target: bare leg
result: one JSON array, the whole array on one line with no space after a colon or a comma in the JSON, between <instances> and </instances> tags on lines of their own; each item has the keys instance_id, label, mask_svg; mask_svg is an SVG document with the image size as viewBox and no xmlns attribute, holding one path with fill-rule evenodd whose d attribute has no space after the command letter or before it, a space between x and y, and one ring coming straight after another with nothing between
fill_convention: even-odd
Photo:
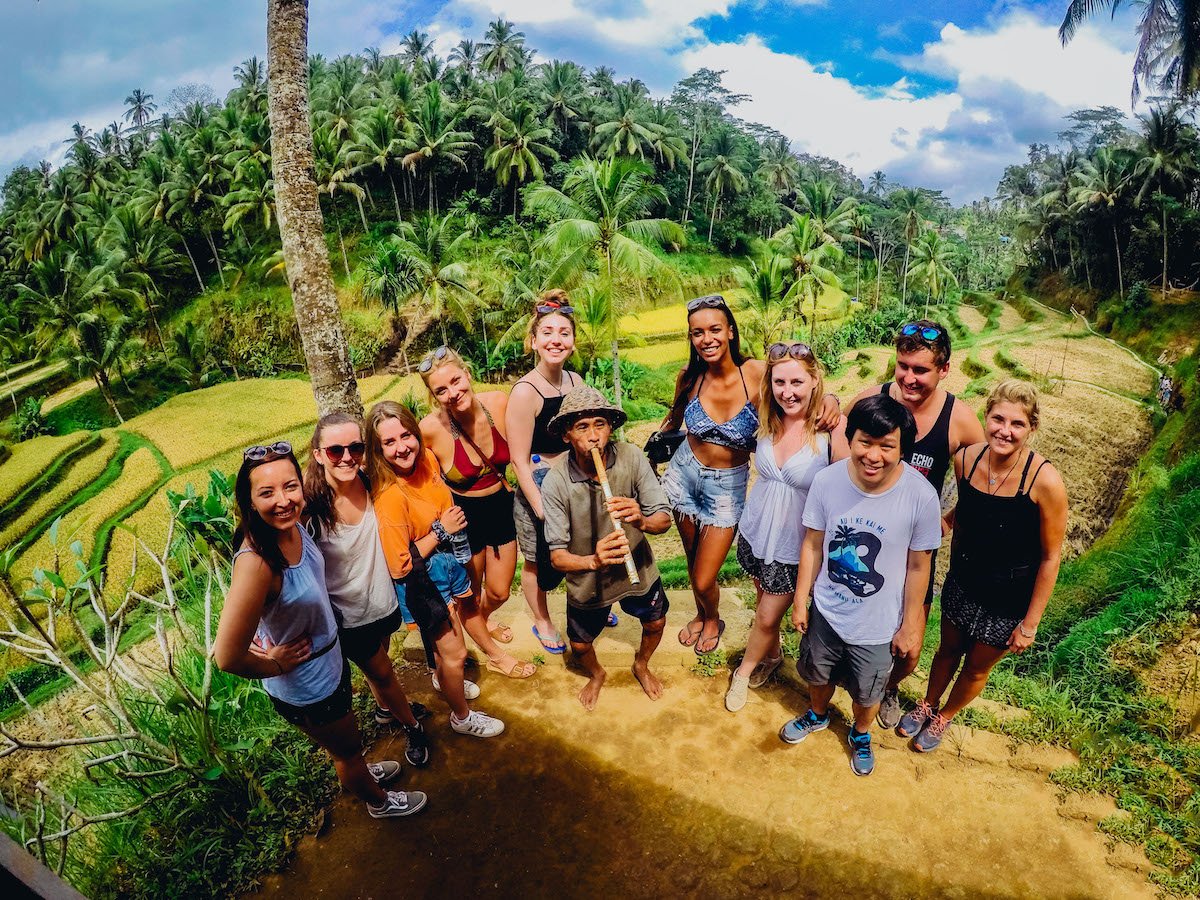
<instances>
[{"instance_id":1,"label":"bare leg","mask_svg":"<svg viewBox=\"0 0 1200 900\"><path fill-rule=\"evenodd\" d=\"M854 728L860 734L865 734L869 732L872 723L877 715L880 706L879 702L868 707L864 707L852 702L852 709L854 721Z\"/></svg>"},{"instance_id":2,"label":"bare leg","mask_svg":"<svg viewBox=\"0 0 1200 900\"><path fill-rule=\"evenodd\" d=\"M539 635L545 638L551 638L557 631L549 615L546 593L539 588L537 582L537 566L533 563L525 561L522 568L521 579L521 587L532 619Z\"/></svg>"},{"instance_id":3,"label":"bare leg","mask_svg":"<svg viewBox=\"0 0 1200 900\"><path fill-rule=\"evenodd\" d=\"M736 534L736 529L711 526L704 526L700 529L692 571L692 589L698 605L702 611L703 621L702 632L695 645L700 652L708 652L717 648L719 640L719 587L717 581L720 568L724 562Z\"/></svg>"},{"instance_id":4,"label":"bare leg","mask_svg":"<svg viewBox=\"0 0 1200 900\"><path fill-rule=\"evenodd\" d=\"M937 709L946 690L953 679L971 643L964 633L943 616L941 620L941 631L939 645L931 665L925 700L932 708Z\"/></svg>"},{"instance_id":5,"label":"bare leg","mask_svg":"<svg viewBox=\"0 0 1200 900\"><path fill-rule=\"evenodd\" d=\"M388 651L388 644L385 639L377 652L363 667L370 688L380 706L390 711L397 720L406 725L415 726L417 722L403 688L397 678Z\"/></svg>"},{"instance_id":6,"label":"bare leg","mask_svg":"<svg viewBox=\"0 0 1200 900\"><path fill-rule=\"evenodd\" d=\"M683 546L690 582L694 583L694 566L695 554L698 538L698 528L696 523L693 519L676 513L674 517ZM693 594L696 604L697 614L679 633L678 638L680 643L685 646L693 646L699 638L704 622L703 607Z\"/></svg>"},{"instance_id":7,"label":"bare leg","mask_svg":"<svg viewBox=\"0 0 1200 900\"><path fill-rule=\"evenodd\" d=\"M648 697L652 700L657 700L662 695L663 689L661 682L649 669L649 660L661 641L665 621L665 617L649 623L643 623L641 642L632 667L632 672Z\"/></svg>"},{"instance_id":8,"label":"bare leg","mask_svg":"<svg viewBox=\"0 0 1200 900\"><path fill-rule=\"evenodd\" d=\"M442 693L453 713L460 721L468 716L470 712L464 693L464 669L467 652L457 614L451 611L452 626L444 627L441 634L435 638L438 682Z\"/></svg>"},{"instance_id":9,"label":"bare leg","mask_svg":"<svg viewBox=\"0 0 1200 900\"><path fill-rule=\"evenodd\" d=\"M895 657L892 672L887 685L887 691L895 690L904 679L913 673L918 665L920 656L920 650L923 645L925 628L927 624L932 604L925 604L923 607L924 621L922 625L921 640L916 651L909 657Z\"/></svg>"},{"instance_id":10,"label":"bare leg","mask_svg":"<svg viewBox=\"0 0 1200 900\"><path fill-rule=\"evenodd\" d=\"M606 672L599 662L592 644L571 641L571 649L574 657L587 673L590 678L578 695L581 703L586 710L590 711L594 709L598 701L599 695L606 679Z\"/></svg>"},{"instance_id":11,"label":"bare leg","mask_svg":"<svg viewBox=\"0 0 1200 900\"><path fill-rule=\"evenodd\" d=\"M779 643L779 630L782 619L794 599L790 596L763 593L760 589L754 621L748 636L745 654L736 674L742 677L749 677L760 662L769 656L775 658L780 654Z\"/></svg>"},{"instance_id":12,"label":"bare leg","mask_svg":"<svg viewBox=\"0 0 1200 900\"><path fill-rule=\"evenodd\" d=\"M475 596L456 598L461 611L463 626L473 640L487 656L491 663L507 671L511 670L518 663L517 659L506 651L498 644L489 631L486 619Z\"/></svg>"},{"instance_id":13,"label":"bare leg","mask_svg":"<svg viewBox=\"0 0 1200 900\"><path fill-rule=\"evenodd\" d=\"M319 726L304 726L300 729L315 743L326 751L332 758L339 781L346 790L365 802L379 806L387 801L386 791L377 783L368 770L363 756L359 731L352 712L337 721Z\"/></svg>"},{"instance_id":14,"label":"bare leg","mask_svg":"<svg viewBox=\"0 0 1200 900\"><path fill-rule=\"evenodd\" d=\"M835 685L830 684L826 685L809 685L810 706L813 712L819 717L823 718L828 715L828 707L835 691Z\"/></svg>"},{"instance_id":15,"label":"bare leg","mask_svg":"<svg viewBox=\"0 0 1200 900\"><path fill-rule=\"evenodd\" d=\"M1007 648L998 648L975 641L967 653L964 666L952 689L946 704L940 713L947 719L952 718L980 694L986 685L991 671L998 661L1008 653Z\"/></svg>"}]
</instances>

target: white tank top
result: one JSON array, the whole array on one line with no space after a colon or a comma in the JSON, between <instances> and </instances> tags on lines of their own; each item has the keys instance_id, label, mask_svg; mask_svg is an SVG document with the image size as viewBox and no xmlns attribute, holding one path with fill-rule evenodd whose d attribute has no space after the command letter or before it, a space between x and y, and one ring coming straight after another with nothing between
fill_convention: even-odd
<instances>
[{"instance_id":1,"label":"white tank top","mask_svg":"<svg viewBox=\"0 0 1200 900\"><path fill-rule=\"evenodd\" d=\"M369 499L364 515L357 525L342 523L330 528L321 528L317 541L325 560L326 584L331 602L341 617L342 628L353 628L377 621L392 613L397 607L397 597L380 542L378 522Z\"/></svg>"},{"instance_id":2,"label":"white tank top","mask_svg":"<svg viewBox=\"0 0 1200 900\"><path fill-rule=\"evenodd\" d=\"M816 449L807 444L787 459L782 467L776 464L772 438L765 436L758 439L755 454L757 478L749 494L739 525L739 531L749 544L755 557L766 563L798 564L803 531L801 519L808 492L816 473L828 465L829 435L820 432L816 437Z\"/></svg>"}]
</instances>

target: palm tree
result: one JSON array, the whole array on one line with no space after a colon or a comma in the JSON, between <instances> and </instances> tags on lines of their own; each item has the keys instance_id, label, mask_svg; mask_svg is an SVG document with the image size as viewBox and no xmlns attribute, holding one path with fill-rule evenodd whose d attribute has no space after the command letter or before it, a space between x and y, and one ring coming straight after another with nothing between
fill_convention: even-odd
<instances>
[{"instance_id":1,"label":"palm tree","mask_svg":"<svg viewBox=\"0 0 1200 900\"><path fill-rule=\"evenodd\" d=\"M391 189L397 222L403 219L392 171L401 168L407 141L404 131L397 126L395 115L384 106L375 106L366 112L361 119L356 130L358 138L349 148L348 159L353 162L355 173L376 169L386 176ZM364 232L367 227L364 216Z\"/></svg>"},{"instance_id":2,"label":"palm tree","mask_svg":"<svg viewBox=\"0 0 1200 900\"><path fill-rule=\"evenodd\" d=\"M705 186L712 199L708 239L711 243L714 223L720 217L721 201L726 195L744 192L748 187L748 179L743 170L746 161L731 129L723 129L716 133L708 149L710 156L701 162L697 169L699 173L705 175Z\"/></svg>"},{"instance_id":3,"label":"palm tree","mask_svg":"<svg viewBox=\"0 0 1200 900\"><path fill-rule=\"evenodd\" d=\"M782 336L787 309L785 299L785 281L789 272L789 261L777 255L770 254L760 259L750 260L749 268L733 266L732 273L739 286L744 290L747 298L740 312L748 315L743 321L742 328L751 345L766 347Z\"/></svg>"},{"instance_id":4,"label":"palm tree","mask_svg":"<svg viewBox=\"0 0 1200 900\"><path fill-rule=\"evenodd\" d=\"M480 64L483 71L496 75L502 75L524 65L525 60L524 33L514 29L513 23L502 19L497 19L489 24L484 41L480 44L483 54Z\"/></svg>"},{"instance_id":5,"label":"palm tree","mask_svg":"<svg viewBox=\"0 0 1200 900\"><path fill-rule=\"evenodd\" d=\"M101 242L111 255L109 265L117 275L118 281L134 291L144 302L161 349L166 352L167 348L159 325L155 300L162 297L161 281L178 273L183 267L183 258L172 248L169 233L161 223L152 219L143 220L131 204L118 208L106 224L101 235Z\"/></svg>"},{"instance_id":6,"label":"palm tree","mask_svg":"<svg viewBox=\"0 0 1200 900\"><path fill-rule=\"evenodd\" d=\"M314 161L307 92L307 0L268 0L267 17L268 56L271 74L269 92L273 172L276 189L283 254L297 322L319 414L340 410L360 418L363 410L335 291L316 186L313 180Z\"/></svg>"},{"instance_id":7,"label":"palm tree","mask_svg":"<svg viewBox=\"0 0 1200 900\"><path fill-rule=\"evenodd\" d=\"M354 130L354 123L368 95L368 87L364 84L356 58L343 57L335 62L329 74L314 93L314 117L317 123L327 128L340 140L348 139Z\"/></svg>"},{"instance_id":8,"label":"palm tree","mask_svg":"<svg viewBox=\"0 0 1200 900\"><path fill-rule=\"evenodd\" d=\"M1200 87L1200 3L1195 0L1140 0L1142 16L1136 29L1139 37L1133 68L1132 101L1137 102L1142 84L1181 99L1192 98ZM1125 0L1071 0L1059 30L1059 37L1064 45L1070 42L1079 27L1087 18L1106 10L1115 15Z\"/></svg>"},{"instance_id":9,"label":"palm tree","mask_svg":"<svg viewBox=\"0 0 1200 900\"><path fill-rule=\"evenodd\" d=\"M485 168L496 170L497 185L505 187L511 179L513 183L513 222L517 217L517 192L520 184L529 179L540 180L545 176L539 156L553 160L558 160L558 152L544 142L552 136L552 129L543 126L537 119L533 107L528 103L522 102L516 108L502 131L501 143L490 148L485 154Z\"/></svg>"},{"instance_id":10,"label":"palm tree","mask_svg":"<svg viewBox=\"0 0 1200 900\"><path fill-rule=\"evenodd\" d=\"M264 109L267 99L267 67L256 56L252 56L233 69L238 86L235 90L234 101L241 104L246 111L260 114Z\"/></svg>"},{"instance_id":11,"label":"palm tree","mask_svg":"<svg viewBox=\"0 0 1200 900\"><path fill-rule=\"evenodd\" d=\"M434 170L438 159L450 160L466 171L466 163L463 156L466 152L477 147L469 132L456 130L461 117L453 103L443 103L439 82L427 84L422 102L415 111L412 122L413 130L409 145L416 148L402 158L403 165L414 173L419 163L425 164L428 179L429 215L435 214L437 207L434 178Z\"/></svg>"},{"instance_id":12,"label":"palm tree","mask_svg":"<svg viewBox=\"0 0 1200 900\"><path fill-rule=\"evenodd\" d=\"M900 219L901 231L905 245L905 251L902 275L902 303L907 304L907 289L911 246L923 229L928 209L928 203L926 195L918 189L903 187L890 192L889 199Z\"/></svg>"},{"instance_id":13,"label":"palm tree","mask_svg":"<svg viewBox=\"0 0 1200 900\"><path fill-rule=\"evenodd\" d=\"M1114 244L1119 294L1124 299L1123 273L1120 241L1118 236L1116 207L1127 191L1132 175L1132 157L1127 151L1101 146L1092 158L1083 160L1078 171L1078 183L1071 195L1073 202L1072 209L1077 212L1096 207L1108 209Z\"/></svg>"},{"instance_id":14,"label":"palm tree","mask_svg":"<svg viewBox=\"0 0 1200 900\"><path fill-rule=\"evenodd\" d=\"M553 60L542 67L541 80L541 95L545 115L565 138L576 124L587 98L583 82L584 77L582 69L574 62Z\"/></svg>"},{"instance_id":15,"label":"palm tree","mask_svg":"<svg viewBox=\"0 0 1200 900\"><path fill-rule=\"evenodd\" d=\"M858 204L854 197L846 197L839 202L836 197L836 188L832 181L824 179L818 181L807 181L801 185L798 198L798 205L807 211L821 234L823 240L829 243L840 244L849 239L853 233L853 223Z\"/></svg>"},{"instance_id":16,"label":"palm tree","mask_svg":"<svg viewBox=\"0 0 1200 900\"><path fill-rule=\"evenodd\" d=\"M140 89L135 89L124 99L127 109L124 116L125 120L131 122L136 131L141 131L145 129L157 108L153 101L153 95L144 92Z\"/></svg>"},{"instance_id":17,"label":"palm tree","mask_svg":"<svg viewBox=\"0 0 1200 900\"><path fill-rule=\"evenodd\" d=\"M876 170L871 173L868 182L867 192L876 197L880 197L886 192L887 180L885 173L881 170Z\"/></svg>"},{"instance_id":18,"label":"palm tree","mask_svg":"<svg viewBox=\"0 0 1200 900\"><path fill-rule=\"evenodd\" d=\"M400 60L411 70L415 69L420 62L433 50L433 45L427 33L415 29L403 38L401 45Z\"/></svg>"},{"instance_id":19,"label":"palm tree","mask_svg":"<svg viewBox=\"0 0 1200 900\"><path fill-rule=\"evenodd\" d=\"M357 200L365 231L367 226L361 203L364 190L350 178L354 168L347 164L347 155L344 151L345 145L340 145L329 131L319 128L313 132L315 177L318 194L329 196L346 276L351 276L343 231L337 209L337 193L348 193Z\"/></svg>"},{"instance_id":20,"label":"palm tree","mask_svg":"<svg viewBox=\"0 0 1200 900\"><path fill-rule=\"evenodd\" d=\"M781 135L767 141L762 149L762 160L757 172L769 189L777 195L786 196L794 191L800 176L798 160L791 151L787 138Z\"/></svg>"},{"instance_id":21,"label":"palm tree","mask_svg":"<svg viewBox=\"0 0 1200 900\"><path fill-rule=\"evenodd\" d=\"M844 256L840 246L825 241L820 229L810 216L797 214L793 222L775 234L770 241L774 249L789 262L793 280L784 296L784 301L795 302L798 318L804 320L803 305L806 300L811 300L813 313L810 321L810 343L815 333L818 300L825 288L842 288L841 282L831 266Z\"/></svg>"},{"instance_id":22,"label":"palm tree","mask_svg":"<svg viewBox=\"0 0 1200 900\"><path fill-rule=\"evenodd\" d=\"M534 185L525 196L526 211L544 214L551 223L539 243L539 251L554 258L557 262L547 279L548 283L567 285L577 281L588 268L598 268L604 294L612 307L610 339L613 357L614 396L619 405L621 400L619 356L615 311L621 307L619 279L640 279L657 272L672 278L671 270L652 252L651 247L683 245L683 228L670 220L648 217L655 207L667 201L666 191L652 180L652 169L643 163L620 157L598 160L585 156L574 161L560 190L544 183Z\"/></svg>"},{"instance_id":23,"label":"palm tree","mask_svg":"<svg viewBox=\"0 0 1200 900\"><path fill-rule=\"evenodd\" d=\"M950 267L953 254L952 249L936 230L931 229L921 234L913 245L913 256L914 264L908 273L908 277L926 289L926 300L924 316L928 316L929 300L936 302L941 298L949 284L957 284L958 280Z\"/></svg>"},{"instance_id":24,"label":"palm tree","mask_svg":"<svg viewBox=\"0 0 1200 900\"><path fill-rule=\"evenodd\" d=\"M471 78L475 75L482 56L482 50L481 45L468 39L461 39L449 53L449 61L463 69Z\"/></svg>"},{"instance_id":25,"label":"palm tree","mask_svg":"<svg viewBox=\"0 0 1200 900\"><path fill-rule=\"evenodd\" d=\"M664 100L659 100L649 108L646 119L653 136L650 145L657 161L668 169L673 170L677 162L687 161L688 148L683 136L682 126L677 115Z\"/></svg>"},{"instance_id":26,"label":"palm tree","mask_svg":"<svg viewBox=\"0 0 1200 900\"><path fill-rule=\"evenodd\" d=\"M244 170L243 175L234 182L234 186L225 196L223 201L227 209L224 224L225 231L231 232L244 220L259 221L264 231L270 231L276 212L275 182L261 165L255 164Z\"/></svg>"},{"instance_id":27,"label":"palm tree","mask_svg":"<svg viewBox=\"0 0 1200 900\"><path fill-rule=\"evenodd\" d=\"M1168 290L1168 226L1167 217L1169 201L1168 191L1173 187L1186 189L1194 173L1197 144L1195 133L1182 120L1175 105L1154 107L1148 115L1139 117L1143 127L1143 137L1138 151L1139 157L1133 175L1142 182L1134 202L1139 206L1148 191L1153 188L1161 207L1162 254L1162 289L1164 299Z\"/></svg>"},{"instance_id":28,"label":"palm tree","mask_svg":"<svg viewBox=\"0 0 1200 900\"><path fill-rule=\"evenodd\" d=\"M641 95L625 85L618 85L614 91L612 103L604 108L601 113L602 119L593 128L593 147L603 155L645 158L645 151L653 145L656 135L649 119L650 108Z\"/></svg>"},{"instance_id":29,"label":"palm tree","mask_svg":"<svg viewBox=\"0 0 1200 900\"><path fill-rule=\"evenodd\" d=\"M79 316L73 327L73 346L68 356L68 362L73 374L78 378L91 377L102 395L120 424L125 422L115 401L109 374L120 362L129 339L129 321L120 315L111 319L98 312L88 311Z\"/></svg>"}]
</instances>

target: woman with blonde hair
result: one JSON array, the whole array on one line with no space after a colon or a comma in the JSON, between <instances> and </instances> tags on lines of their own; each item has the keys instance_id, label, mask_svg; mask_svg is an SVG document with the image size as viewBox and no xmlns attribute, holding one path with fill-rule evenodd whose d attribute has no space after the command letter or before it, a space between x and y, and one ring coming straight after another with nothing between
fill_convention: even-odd
<instances>
[{"instance_id":1,"label":"woman with blonde hair","mask_svg":"<svg viewBox=\"0 0 1200 900\"><path fill-rule=\"evenodd\" d=\"M800 343L773 343L767 350L767 368L757 397L760 423L754 457L758 477L749 493L739 527L737 555L740 566L754 579L757 597L755 619L748 636L745 655L733 674L724 704L733 713L746 704L748 688L762 686L781 664L780 625L795 593L802 530L799 526L809 488L816 474L830 462L848 456L843 417L831 435L817 429L825 396L823 372L809 345Z\"/></svg>"},{"instance_id":2,"label":"woman with blonde hair","mask_svg":"<svg viewBox=\"0 0 1200 900\"><path fill-rule=\"evenodd\" d=\"M501 391L475 392L466 362L453 350L442 345L422 358L417 368L436 407L419 422L423 443L437 461L440 476L465 516L469 559L463 561L471 577L472 596L462 601L461 614L465 629L486 655L488 670L513 678L530 678L536 671L534 664L516 659L501 646L514 640L511 630L506 625L490 626L489 617L508 600L516 567L517 544L513 513L513 495L505 476L511 454L503 428L509 395Z\"/></svg>"},{"instance_id":3,"label":"woman with blonde hair","mask_svg":"<svg viewBox=\"0 0 1200 900\"><path fill-rule=\"evenodd\" d=\"M405 407L393 401L380 401L369 410L365 425L366 467L372 488L372 497L387 566L420 629L434 660L433 684L451 707L450 725L455 732L481 737L494 737L505 729L501 721L469 707L466 702L479 696L479 686L463 678L467 653L457 606L472 596L471 581L464 567L441 547L448 547L452 536L466 529L466 518L441 479L436 458L424 447L416 417Z\"/></svg>"},{"instance_id":4,"label":"woman with blonde hair","mask_svg":"<svg viewBox=\"0 0 1200 900\"><path fill-rule=\"evenodd\" d=\"M981 693L995 664L1009 652L1021 653L1031 645L1058 576L1069 502L1062 479L1052 464L1026 444L1040 425L1038 391L1029 383L1011 378L998 384L988 397L984 422L985 442L962 448L953 458L958 490L958 504L943 517L953 530L950 567L941 594L941 638L931 669L925 698L899 721L895 732L912 740L912 748L922 753L937 749L952 718ZM941 697L954 681L944 706Z\"/></svg>"},{"instance_id":5,"label":"woman with blonde hair","mask_svg":"<svg viewBox=\"0 0 1200 900\"><path fill-rule=\"evenodd\" d=\"M546 591L560 583L562 576L551 567L549 551L542 532L544 514L541 497L541 485L552 463L570 449L562 437L551 432L548 424L559 413L565 395L584 381L578 374L567 371L565 367L575 348L574 311L566 291L556 289L543 293L535 303L525 343L526 350L536 356L536 366L513 386L506 409L506 425L513 466L519 485L514 512L518 542L524 561L521 578L521 585L533 622L532 631L548 653L563 654L566 644L551 620L547 605Z\"/></svg>"}]
</instances>

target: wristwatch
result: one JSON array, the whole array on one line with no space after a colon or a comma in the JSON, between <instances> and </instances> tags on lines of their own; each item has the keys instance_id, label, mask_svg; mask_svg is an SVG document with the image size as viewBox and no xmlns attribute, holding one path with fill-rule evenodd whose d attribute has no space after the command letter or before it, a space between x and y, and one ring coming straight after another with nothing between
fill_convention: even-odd
<instances>
[{"instance_id":1,"label":"wristwatch","mask_svg":"<svg viewBox=\"0 0 1200 900\"><path fill-rule=\"evenodd\" d=\"M431 530L437 536L439 543L448 543L450 540L450 536L439 519L435 519L432 523Z\"/></svg>"}]
</instances>

